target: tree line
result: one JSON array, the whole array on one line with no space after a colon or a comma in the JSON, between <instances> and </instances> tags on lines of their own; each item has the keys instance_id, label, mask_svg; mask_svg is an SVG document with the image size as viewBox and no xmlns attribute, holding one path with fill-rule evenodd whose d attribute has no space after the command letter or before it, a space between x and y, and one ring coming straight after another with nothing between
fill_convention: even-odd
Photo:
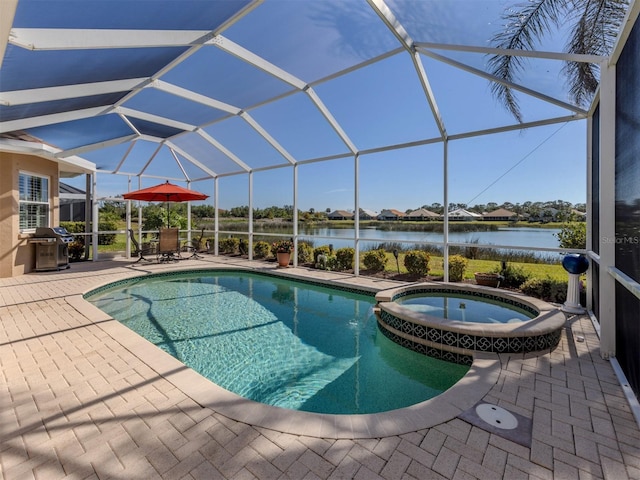
<instances>
[{"instance_id":1,"label":"tree line","mask_svg":"<svg viewBox=\"0 0 640 480\"><path fill-rule=\"evenodd\" d=\"M570 202L562 200L552 200L554 201L536 202L528 201L520 203L505 202L501 204L494 202L489 202L485 204L477 204L470 206L464 203L450 203L448 210L451 211L462 208L472 212L481 214L503 208L519 215L542 216L545 211L550 211L569 212L573 209L586 213L586 203L581 203L573 204ZM422 205L421 207L439 214L444 214L444 206L440 203L436 202L429 205ZM407 210L406 213L408 213L413 210Z\"/></svg>"},{"instance_id":2,"label":"tree line","mask_svg":"<svg viewBox=\"0 0 640 480\"><path fill-rule=\"evenodd\" d=\"M571 219L571 210L586 212L586 203L573 204L563 199L543 202L536 202L528 201L521 203L505 202L501 204L494 202L470 206L464 203L449 203L448 212L460 208L480 214L493 211L502 208L512 212L519 216L538 218L552 217L557 220L564 221ZM186 224L187 208L187 203L171 203L168 210L165 204L159 203L143 206L143 217L160 225L167 222L167 214L175 219L183 219ZM292 205L253 208L253 219L258 220L271 220L275 219L292 220L294 209ZM125 202L115 201L106 201L100 208L101 215L125 218ZM333 209L316 210L312 208L306 211L298 210L298 216L301 221L324 221ZM249 206L238 206L227 209L219 209L220 218L249 218ZM191 210L192 217L198 219L214 218L215 214L215 207L211 205L192 205ZM411 209L407 209L404 213L409 213L420 208L424 208L440 215L444 215L444 205L435 202Z\"/></svg>"}]
</instances>

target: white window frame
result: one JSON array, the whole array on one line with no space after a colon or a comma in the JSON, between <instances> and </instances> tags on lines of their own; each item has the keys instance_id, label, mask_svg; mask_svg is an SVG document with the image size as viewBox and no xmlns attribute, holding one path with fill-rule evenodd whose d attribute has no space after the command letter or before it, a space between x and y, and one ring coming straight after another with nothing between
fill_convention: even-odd
<instances>
[{"instance_id":1,"label":"white window frame","mask_svg":"<svg viewBox=\"0 0 640 480\"><path fill-rule=\"evenodd\" d=\"M50 207L50 199L51 177L46 175L39 174L27 171L19 171L18 187L19 207L19 227L21 233L31 233L35 231L36 227L43 226L48 227L50 223L51 208ZM21 177L26 177L27 181L33 177L46 181L46 191L43 199L41 190L41 199L33 199L23 198L20 182ZM46 208L46 213L42 211L42 215L36 216L35 223L29 224L22 211L23 204L25 206L37 206ZM43 222L39 223L37 219L41 217L43 218ZM25 227L22 226L26 223Z\"/></svg>"}]
</instances>

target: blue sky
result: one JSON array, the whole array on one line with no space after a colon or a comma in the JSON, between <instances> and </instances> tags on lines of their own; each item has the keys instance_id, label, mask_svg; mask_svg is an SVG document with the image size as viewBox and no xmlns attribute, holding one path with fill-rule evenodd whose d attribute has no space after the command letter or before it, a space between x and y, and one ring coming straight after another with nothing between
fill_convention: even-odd
<instances>
[{"instance_id":1,"label":"blue sky","mask_svg":"<svg viewBox=\"0 0 640 480\"><path fill-rule=\"evenodd\" d=\"M175 68L160 79L243 108L302 165L298 169L298 205L301 210L353 209L355 204L354 158L303 164L307 160L348 153L348 149L304 93L295 93L272 103L260 104L263 100L291 90L290 86L213 47L206 47L188 59L189 74ZM586 122L582 120L448 142L448 183L450 203L470 203L544 201L560 199L575 203L586 202ZM294 3L266 2L223 34L230 39L309 83L399 46L390 31L371 13L340 2ZM408 53L403 51L381 61L312 87L359 151L436 138L440 134ZM404 210L444 201L443 143L437 143L359 156L359 207L379 211L385 208ZM420 57L449 136L513 124L510 114L491 96L489 81L422 53ZM437 2L388 2L415 40L483 45L500 24L501 2L469 2L464 13L450 8L433 15L442 5ZM288 162L237 116L207 126L203 129L253 169ZM126 108L149 110L158 115L194 123L212 113L163 92L148 88L125 103ZM254 173L254 208L293 204L293 169L288 167ZM561 61L530 59L519 82L568 103ZM190 147L219 174L240 170L227 156L192 133L175 140L180 147ZM247 174L220 177L220 208L249 205ZM162 149L144 173L155 177L142 179L142 188L183 175L167 148ZM569 115L569 110L518 93L525 122ZM136 177L129 188L126 176L98 175L98 196L115 196L139 188ZM138 173L156 148L154 142L138 142L126 159L121 171ZM125 155L127 144L84 155L104 168L114 168ZM480 70L486 69L486 54L431 50L435 54ZM212 196L204 203L213 204L213 180L195 181L191 186ZM562 51L562 34L543 43L545 50ZM204 175L181 157L186 172L196 180ZM83 179L65 180L84 189Z\"/></svg>"}]
</instances>

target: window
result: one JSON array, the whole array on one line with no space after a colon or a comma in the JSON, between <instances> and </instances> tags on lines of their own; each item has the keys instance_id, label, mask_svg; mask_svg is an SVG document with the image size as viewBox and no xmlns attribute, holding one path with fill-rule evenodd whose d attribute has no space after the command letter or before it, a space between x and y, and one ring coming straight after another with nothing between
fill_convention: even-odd
<instances>
[{"instance_id":1,"label":"window","mask_svg":"<svg viewBox=\"0 0 640 480\"><path fill-rule=\"evenodd\" d=\"M37 227L49 225L49 179L46 177L21 172L19 175L19 227L21 231L31 230Z\"/></svg>"}]
</instances>

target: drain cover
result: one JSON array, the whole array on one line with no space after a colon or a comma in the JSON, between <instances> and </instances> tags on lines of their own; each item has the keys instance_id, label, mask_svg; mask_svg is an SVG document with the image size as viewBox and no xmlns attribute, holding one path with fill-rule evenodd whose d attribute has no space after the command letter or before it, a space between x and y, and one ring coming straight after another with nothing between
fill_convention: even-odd
<instances>
[{"instance_id":1,"label":"drain cover","mask_svg":"<svg viewBox=\"0 0 640 480\"><path fill-rule=\"evenodd\" d=\"M459 417L464 420L486 431L514 442L531 449L532 429L532 420L518 413L508 411L503 408L493 404L480 401L476 405L461 413Z\"/></svg>"},{"instance_id":2,"label":"drain cover","mask_svg":"<svg viewBox=\"0 0 640 480\"><path fill-rule=\"evenodd\" d=\"M509 430L515 429L518 425L518 420L513 414L501 407L491 404L484 403L476 406L476 413L482 420L497 428Z\"/></svg>"}]
</instances>

